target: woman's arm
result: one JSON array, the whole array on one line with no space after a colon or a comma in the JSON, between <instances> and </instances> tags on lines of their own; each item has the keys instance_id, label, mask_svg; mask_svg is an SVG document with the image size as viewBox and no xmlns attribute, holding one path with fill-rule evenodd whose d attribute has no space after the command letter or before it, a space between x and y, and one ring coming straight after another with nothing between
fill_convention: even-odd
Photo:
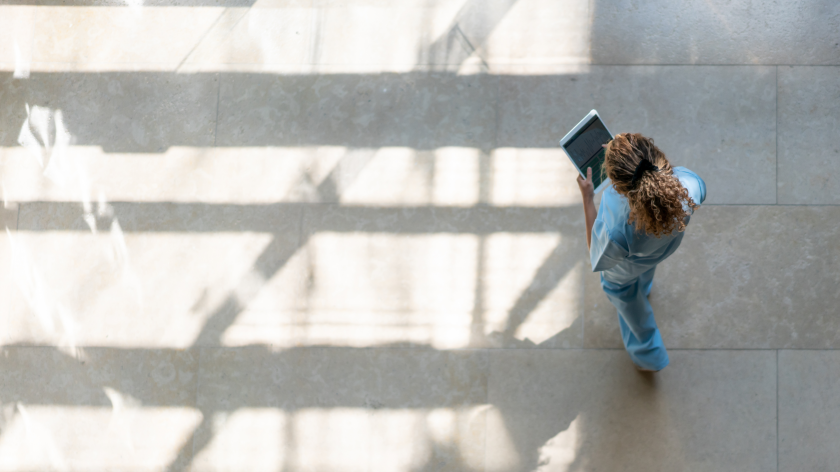
<instances>
[{"instance_id":1,"label":"woman's arm","mask_svg":"<svg viewBox=\"0 0 840 472\"><path fill-rule=\"evenodd\" d=\"M592 169L587 167L587 176L585 180L582 176L578 175L577 180L582 196L584 213L585 213L586 235L587 247L591 249L591 240L592 228L597 217L597 209L594 203L594 188L592 180Z\"/></svg>"}]
</instances>

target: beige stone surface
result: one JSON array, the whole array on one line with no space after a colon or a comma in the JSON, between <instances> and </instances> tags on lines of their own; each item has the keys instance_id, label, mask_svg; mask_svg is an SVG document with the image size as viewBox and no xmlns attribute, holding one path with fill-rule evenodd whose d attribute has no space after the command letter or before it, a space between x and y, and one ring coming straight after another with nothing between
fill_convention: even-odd
<instances>
[{"instance_id":1,"label":"beige stone surface","mask_svg":"<svg viewBox=\"0 0 840 472\"><path fill-rule=\"evenodd\" d=\"M833 439L839 434L838 430L840 405L838 361L840 361L840 351L816 351L812 350L792 351L783 350L778 352L779 374L779 471L804 470L830 470L840 458Z\"/></svg>"},{"instance_id":2,"label":"beige stone surface","mask_svg":"<svg viewBox=\"0 0 840 472\"><path fill-rule=\"evenodd\" d=\"M840 227L837 223L839 207L770 206L707 206L700 208L692 219L681 247L673 256L658 266L651 295L651 301L666 347L732 349L753 348L770 349L787 348L836 349L840 344L836 314L840 276L834 268L840 254ZM603 293L597 273L586 277L586 308L585 347L620 347L621 343L615 309Z\"/></svg>"},{"instance_id":3,"label":"beige stone surface","mask_svg":"<svg viewBox=\"0 0 840 472\"><path fill-rule=\"evenodd\" d=\"M561 150L501 148L488 153L472 147L445 147L427 151L403 147L348 149L343 146L259 147L196 147L174 146L161 153L105 152L98 146L69 145L63 151L81 185L68 185L65 180L45 177L43 167L31 149L20 147L1 148L4 175L15 177L3 179L3 190L8 201L24 202L51 201L66 202L80 199L140 202L185 202L244 204L268 204L282 202L339 202L352 205L392 206L401 205L431 205L469 207L483 201L496 206L554 207L579 204L580 195L575 180L577 172Z\"/></svg>"},{"instance_id":4,"label":"beige stone surface","mask_svg":"<svg viewBox=\"0 0 840 472\"><path fill-rule=\"evenodd\" d=\"M421 349L354 349L325 347L292 349L273 352L266 348L203 349L201 359L199 405L206 419L195 435L196 458L194 466L197 470L227 470L232 457L245 454L249 470L311 470L340 468L344 470L415 470L430 466L440 470L481 470L484 454L484 424L481 409L487 400L487 364L481 351L440 352ZM264 439L264 431L274 440L271 447L253 448ZM257 419L252 426L244 420L249 414Z\"/></svg>"},{"instance_id":5,"label":"beige stone surface","mask_svg":"<svg viewBox=\"0 0 840 472\"><path fill-rule=\"evenodd\" d=\"M176 467L186 466L191 458L191 449L179 458L177 454L201 420L201 414L196 408L197 367L198 353L187 351L159 351L89 348L70 351L46 347L3 347L0 353L0 470L97 470L123 468L128 464L136 470L164 470L171 464Z\"/></svg>"},{"instance_id":6,"label":"beige stone surface","mask_svg":"<svg viewBox=\"0 0 840 472\"><path fill-rule=\"evenodd\" d=\"M224 332L248 303L272 280L292 304L303 280L285 266L298 250L301 209L278 206L258 207L227 205L152 204L148 206L132 204L95 204L88 212L79 204L23 204L19 230L13 235L11 272L14 282L9 313L3 318L3 344L24 343L68 346L187 347L195 343L218 345ZM283 298L275 297L275 306L284 306Z\"/></svg>"},{"instance_id":7,"label":"beige stone surface","mask_svg":"<svg viewBox=\"0 0 840 472\"><path fill-rule=\"evenodd\" d=\"M663 0L639 3L628 0L599 0L592 5L591 39L592 62L611 64L840 64L840 48L835 33L840 25L840 12L836 3L830 0L814 0L794 2L753 2L749 0L739 0L728 2L712 2L697 0L674 2Z\"/></svg>"},{"instance_id":8,"label":"beige stone surface","mask_svg":"<svg viewBox=\"0 0 840 472\"><path fill-rule=\"evenodd\" d=\"M11 202L5 202L0 208L0 223L2 223L4 230L15 231L17 228L19 204Z\"/></svg>"},{"instance_id":9,"label":"beige stone surface","mask_svg":"<svg viewBox=\"0 0 840 472\"><path fill-rule=\"evenodd\" d=\"M65 161L71 164L75 179L53 179L44 176L44 168L30 148L18 147L1 148L4 175L16 177L4 179L3 189L9 201L26 202L67 202L87 199L91 201L207 203L241 205L309 201L315 198L314 186L321 183L317 169L328 166L340 157L341 150L317 148L232 147L228 148L172 146L162 153L122 152L106 152L99 146L83 146L71 145L63 149Z\"/></svg>"},{"instance_id":10,"label":"beige stone surface","mask_svg":"<svg viewBox=\"0 0 840 472\"><path fill-rule=\"evenodd\" d=\"M593 66L587 72L544 76L500 76L499 133L497 140L499 147L556 147L560 139L593 108L598 110L612 133L637 132L652 137L674 165L682 165L694 170L707 182L707 203L775 203L776 160L775 150L775 70L771 67L623 67Z\"/></svg>"},{"instance_id":11,"label":"beige stone surface","mask_svg":"<svg viewBox=\"0 0 840 472\"><path fill-rule=\"evenodd\" d=\"M14 276L12 268L13 256L13 252L10 243L17 226L18 209L18 205L13 203L9 203L4 205L0 205L0 220L3 226L0 236L0 311L0 323L6 324L15 317L10 311L11 306L10 301L14 293Z\"/></svg>"},{"instance_id":12,"label":"beige stone surface","mask_svg":"<svg viewBox=\"0 0 840 472\"><path fill-rule=\"evenodd\" d=\"M548 148L498 148L493 151L490 164L488 201L493 205L504 206L576 206L580 204L580 192L575 180L579 174L561 148Z\"/></svg>"},{"instance_id":13,"label":"beige stone surface","mask_svg":"<svg viewBox=\"0 0 840 472\"><path fill-rule=\"evenodd\" d=\"M1 5L0 10L0 42L3 46L0 50L0 63L9 63L9 69L13 68L15 77L24 78L28 76L31 70L33 33L36 9L33 5Z\"/></svg>"},{"instance_id":14,"label":"beige stone surface","mask_svg":"<svg viewBox=\"0 0 840 472\"><path fill-rule=\"evenodd\" d=\"M0 61L9 65L31 63L33 69L44 70L63 63L65 69L111 71L142 64L157 70L221 70L231 66L280 65L336 66L344 69L362 67L378 71L405 72L426 65L449 70L476 67L486 70L509 64L578 64L590 62L590 9L586 0L547 1L543 0L502 1L490 3L471 0L394 2L365 1L338 2L305 0L292 2L262 1L200 2L201 8L190 8L191 2L132 2L126 4L110 2L96 5L64 3L38 6L2 6L6 18L16 18L15 28L7 28L12 42L18 41L22 54L15 56L12 47Z\"/></svg>"},{"instance_id":15,"label":"beige stone surface","mask_svg":"<svg viewBox=\"0 0 840 472\"><path fill-rule=\"evenodd\" d=\"M549 351L506 350L490 352L489 403L485 470L534 470L545 465L560 470L693 470L706 471L729 470L773 470L776 463L776 360L774 351L671 351L671 366L653 377L634 370L625 352L617 350Z\"/></svg>"},{"instance_id":16,"label":"beige stone surface","mask_svg":"<svg viewBox=\"0 0 840 472\"><path fill-rule=\"evenodd\" d=\"M37 9L35 31L33 41L33 60L41 62L83 63L103 64L108 71L107 63L167 63L173 69L185 59L219 18L223 11L221 7L194 8L174 6L142 6L142 2L136 2L135 7L127 7L77 6L53 6Z\"/></svg>"},{"instance_id":17,"label":"beige stone surface","mask_svg":"<svg viewBox=\"0 0 840 472\"><path fill-rule=\"evenodd\" d=\"M463 2L374 2L362 1L340 2L317 2L313 20L312 44L305 60L308 64L322 64L351 66L366 65L387 71L409 71L416 65L425 63L446 64L448 57L427 52L428 45L442 35ZM456 64L470 55L472 49L459 41L451 45L457 55Z\"/></svg>"},{"instance_id":18,"label":"beige stone surface","mask_svg":"<svg viewBox=\"0 0 840 472\"><path fill-rule=\"evenodd\" d=\"M38 0L0 4L0 220L8 230L0 233L0 470L415 471L815 470L832 468L838 335L838 195L833 157L840 11L830 0L643 3L620 0ZM651 135L674 163L697 171L708 184L708 200L694 217L682 248L659 268L651 297L672 364L653 377L637 374L622 347L615 315L588 266L576 172L556 142L592 107L600 111L613 132L636 131Z\"/></svg>"},{"instance_id":19,"label":"beige stone surface","mask_svg":"<svg viewBox=\"0 0 840 472\"><path fill-rule=\"evenodd\" d=\"M578 0L550 1L532 0L485 2L473 0L461 1L374 2L363 0L347 2L316 1L317 13L316 27L313 31L314 41L308 61L319 64L342 65L374 65L388 71L407 71L418 65L430 65L451 70L474 66L487 70L506 64L589 63L589 10L587 2Z\"/></svg>"},{"instance_id":20,"label":"beige stone surface","mask_svg":"<svg viewBox=\"0 0 840 472\"><path fill-rule=\"evenodd\" d=\"M449 146L471 147L489 149L493 147L495 129L496 79L485 74L460 76L443 72L418 72L406 74L239 75L223 75L219 103L217 146L310 145L337 145L349 148L410 147L414 149L431 149Z\"/></svg>"},{"instance_id":21,"label":"beige stone surface","mask_svg":"<svg viewBox=\"0 0 840 472\"><path fill-rule=\"evenodd\" d=\"M64 154L71 145L96 145L107 151L159 153L174 145L213 146L218 92L218 76L214 74L183 74L152 72L59 73L33 73L27 80L14 80L11 73L0 76L3 108L0 112L0 142L7 147L23 145L46 171L54 157L53 174L45 174L49 178L67 179L69 173L77 172L78 160Z\"/></svg>"},{"instance_id":22,"label":"beige stone surface","mask_svg":"<svg viewBox=\"0 0 840 472\"><path fill-rule=\"evenodd\" d=\"M198 65L205 67L221 64L276 64L299 65L309 58L313 42L312 29L316 16L316 11L306 5L282 4L277 7L264 5L265 2L256 2L253 7L228 8L221 12L201 39L194 43L193 49L184 60L187 67Z\"/></svg>"},{"instance_id":23,"label":"beige stone surface","mask_svg":"<svg viewBox=\"0 0 840 472\"><path fill-rule=\"evenodd\" d=\"M304 305L307 310L299 315L313 326L334 324L362 332L380 342L418 342L442 348L495 345L506 346L577 347L581 345L581 307L584 249L580 236L583 230L577 208L487 207L472 208L420 207L384 208L320 205L308 207L303 219L310 281ZM352 331L336 331L358 346Z\"/></svg>"},{"instance_id":24,"label":"beige stone surface","mask_svg":"<svg viewBox=\"0 0 840 472\"><path fill-rule=\"evenodd\" d=\"M474 11L474 18L465 25L463 21L458 22L459 27L476 47L492 69L511 64L528 65L590 64L591 28L591 2L580 0L526 0L487 2L473 0L466 3L459 14L459 18L469 11Z\"/></svg>"},{"instance_id":25,"label":"beige stone surface","mask_svg":"<svg viewBox=\"0 0 840 472\"><path fill-rule=\"evenodd\" d=\"M840 118L837 105L840 101L840 81L838 75L840 68L832 67L779 67L779 171L778 182L779 204L840 204L840 181L837 177L840 166L840 148L832 138Z\"/></svg>"}]
</instances>

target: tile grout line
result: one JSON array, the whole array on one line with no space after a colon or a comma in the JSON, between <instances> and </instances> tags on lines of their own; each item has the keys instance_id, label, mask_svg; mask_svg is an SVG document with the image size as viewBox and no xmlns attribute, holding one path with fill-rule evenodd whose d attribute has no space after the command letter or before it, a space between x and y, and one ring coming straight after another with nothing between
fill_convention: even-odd
<instances>
[{"instance_id":1,"label":"tile grout line","mask_svg":"<svg viewBox=\"0 0 840 472\"><path fill-rule=\"evenodd\" d=\"M221 77L221 73L217 73L217 104L215 117L214 130L214 138L213 147L217 147L218 122L219 118L220 99Z\"/></svg>"},{"instance_id":2,"label":"tile grout line","mask_svg":"<svg viewBox=\"0 0 840 472\"><path fill-rule=\"evenodd\" d=\"M776 165L775 174L776 179L775 192L776 205L779 205L779 187L778 183L779 171L779 158L778 156L779 152L778 145L779 123L779 111L778 98L779 94L778 77L778 65L776 65L775 70L775 146L775 163Z\"/></svg>"},{"instance_id":3,"label":"tile grout line","mask_svg":"<svg viewBox=\"0 0 840 472\"><path fill-rule=\"evenodd\" d=\"M175 68L174 72L178 73L181 68L185 63L193 54L198 48L213 29L225 15L229 8L224 8L223 10L213 23L210 26L199 39L193 47L184 57L178 64Z\"/></svg>"},{"instance_id":4,"label":"tile grout line","mask_svg":"<svg viewBox=\"0 0 840 472\"><path fill-rule=\"evenodd\" d=\"M573 63L569 64L558 64L564 67L629 67L643 68L666 67L692 67L696 68L713 67L733 67L754 68L763 67L840 68L840 64L760 64L748 63L728 64L718 63L696 64L672 63ZM404 73L427 72L443 66L457 67L461 63L414 63L398 64L388 63L384 64L374 63L365 66L376 67L383 67L410 66L422 69L412 69L407 71L403 68L387 69L364 69L358 74ZM101 70L101 66L120 66L125 64L121 63L93 61L89 62L81 61L31 61L29 65L45 65L98 66L100 69L60 71L60 73L76 72L83 73L122 72L137 72L133 69L122 69L118 68ZM516 69L533 66L537 67L545 65L538 63L491 63L485 73L490 76L507 76L513 73L493 70L500 68ZM143 71L158 73L175 72L167 67L178 67L179 64L173 61L133 61L126 64L133 66L138 65L148 65L159 66L162 68ZM221 62L225 66L276 66L280 68L270 73L287 74L291 69L289 64L248 62L242 63L231 63ZM206 69L188 72L196 74L225 73L236 73L237 71L229 69ZM348 66L344 63L320 63L316 61L302 64L308 66ZM58 72L48 69L31 71L40 74L49 74ZM346 72L331 72L315 75L350 74L358 73L344 70ZM14 65L9 61L0 61L4 65ZM536 71L535 75L545 75ZM291 72L293 76L298 72ZM443 72L452 72L447 69ZM568 72L560 72L564 75Z\"/></svg>"},{"instance_id":5,"label":"tile grout line","mask_svg":"<svg viewBox=\"0 0 840 472\"><path fill-rule=\"evenodd\" d=\"M491 378L493 371L491 364L492 360L486 352L483 354L487 370L486 383L486 403L490 406L490 388L492 380ZM485 421L483 421L484 434L483 441L483 470L487 471L487 442L488 430L486 418L487 414L485 412Z\"/></svg>"},{"instance_id":6,"label":"tile grout line","mask_svg":"<svg viewBox=\"0 0 840 472\"><path fill-rule=\"evenodd\" d=\"M776 472L779 472L779 406L779 348L776 351Z\"/></svg>"},{"instance_id":7,"label":"tile grout line","mask_svg":"<svg viewBox=\"0 0 840 472\"><path fill-rule=\"evenodd\" d=\"M197 347L197 359L196 378L195 401L195 407L201 411L199 407L199 398L200 372L200 364L202 347ZM196 439L197 435L195 430L192 435L192 442L191 449L190 464L194 463L195 457L195 451ZM197 428L200 426L200 422L199 425L195 427ZM202 417L202 422L204 419Z\"/></svg>"}]
</instances>

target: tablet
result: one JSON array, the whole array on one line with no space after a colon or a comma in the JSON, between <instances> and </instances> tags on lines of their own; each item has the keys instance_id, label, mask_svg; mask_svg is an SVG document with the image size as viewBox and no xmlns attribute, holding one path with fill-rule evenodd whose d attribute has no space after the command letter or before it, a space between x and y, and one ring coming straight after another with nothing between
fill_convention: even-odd
<instances>
[{"instance_id":1,"label":"tablet","mask_svg":"<svg viewBox=\"0 0 840 472\"><path fill-rule=\"evenodd\" d=\"M573 164L584 178L586 177L586 169L591 167L593 184L596 194L611 184L603 169L605 151L602 145L612 140L613 136L608 130L600 118L597 111L594 109L560 140L560 145L569 157Z\"/></svg>"}]
</instances>

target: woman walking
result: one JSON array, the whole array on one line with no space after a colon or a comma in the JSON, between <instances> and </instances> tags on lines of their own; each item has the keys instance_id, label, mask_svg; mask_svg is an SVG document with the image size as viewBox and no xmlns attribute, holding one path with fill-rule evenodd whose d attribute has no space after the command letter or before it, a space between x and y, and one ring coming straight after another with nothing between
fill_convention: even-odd
<instances>
[{"instance_id":1,"label":"woman walking","mask_svg":"<svg viewBox=\"0 0 840 472\"><path fill-rule=\"evenodd\" d=\"M683 167L672 167L665 155L654 145L653 140L638 134L623 133L618 135L606 145L604 171L613 184L604 191L599 210L595 209L591 167L587 172L587 179L579 176L577 180L582 194L586 223L587 242L593 271L600 272L601 284L608 298L617 309L621 333L626 350L639 370L655 372L667 367L669 359L654 318L652 308L648 300L656 266L676 251L681 242L693 211L704 201L706 194L705 183L697 174Z\"/></svg>"}]
</instances>

